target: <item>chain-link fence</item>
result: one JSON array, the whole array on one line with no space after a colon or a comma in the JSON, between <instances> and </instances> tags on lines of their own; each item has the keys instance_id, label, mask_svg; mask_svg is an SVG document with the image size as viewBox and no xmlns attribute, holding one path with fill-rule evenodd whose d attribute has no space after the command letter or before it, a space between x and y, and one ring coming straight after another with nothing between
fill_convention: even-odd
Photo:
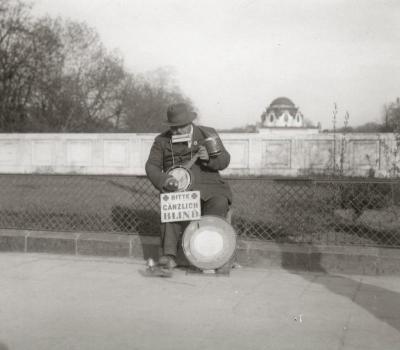
<instances>
[{"instance_id":1,"label":"chain-link fence","mask_svg":"<svg viewBox=\"0 0 400 350\"><path fill-rule=\"evenodd\" d=\"M336 244L344 245L349 244L400 247L400 180L375 180L272 178L236 178L227 179L231 186L234 196L232 223L237 232L242 238L284 242ZM46 175L0 175L0 228L12 228L30 230L120 232L131 234L159 235L159 211L158 194L146 177L127 176Z\"/></svg>"}]
</instances>

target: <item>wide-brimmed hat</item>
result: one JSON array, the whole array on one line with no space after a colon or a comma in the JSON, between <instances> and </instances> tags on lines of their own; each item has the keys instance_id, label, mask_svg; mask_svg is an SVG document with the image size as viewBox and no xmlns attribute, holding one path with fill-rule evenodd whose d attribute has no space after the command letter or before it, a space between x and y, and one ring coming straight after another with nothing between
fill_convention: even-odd
<instances>
[{"instance_id":1,"label":"wide-brimmed hat","mask_svg":"<svg viewBox=\"0 0 400 350\"><path fill-rule=\"evenodd\" d=\"M191 110L187 104L183 103L175 103L177 104L172 104L168 107L167 112L167 120L164 120L164 124L168 125L169 126L180 126L188 124L192 122L197 116L197 114Z\"/></svg>"}]
</instances>

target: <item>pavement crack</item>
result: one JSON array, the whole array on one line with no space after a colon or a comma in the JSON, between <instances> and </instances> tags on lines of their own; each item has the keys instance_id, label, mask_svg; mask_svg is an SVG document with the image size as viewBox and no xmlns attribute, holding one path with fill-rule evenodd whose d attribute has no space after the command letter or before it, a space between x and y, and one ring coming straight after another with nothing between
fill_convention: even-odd
<instances>
[{"instance_id":1,"label":"pavement crack","mask_svg":"<svg viewBox=\"0 0 400 350\"><path fill-rule=\"evenodd\" d=\"M187 282L181 282L168 279L164 278L164 281L167 283L180 285L184 285L192 287L196 287L196 284L194 284Z\"/></svg>"}]
</instances>

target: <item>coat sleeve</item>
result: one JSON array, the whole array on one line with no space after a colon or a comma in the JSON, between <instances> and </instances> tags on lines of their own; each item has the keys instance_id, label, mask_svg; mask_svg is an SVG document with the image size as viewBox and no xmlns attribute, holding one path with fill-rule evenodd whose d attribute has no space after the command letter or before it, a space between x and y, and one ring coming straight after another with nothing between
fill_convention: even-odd
<instances>
[{"instance_id":1,"label":"coat sleeve","mask_svg":"<svg viewBox=\"0 0 400 350\"><path fill-rule=\"evenodd\" d=\"M156 138L152 145L148 159L145 166L145 170L148 177L152 184L161 192L163 191L163 185L165 181L168 176L163 172L163 149L160 141Z\"/></svg>"},{"instance_id":2,"label":"coat sleeve","mask_svg":"<svg viewBox=\"0 0 400 350\"><path fill-rule=\"evenodd\" d=\"M230 155L229 153L224 146L221 139L221 148L222 148L221 152L218 156L214 157L210 157L209 161L208 162L204 162L203 165L208 168L216 171L223 170L229 166L230 160ZM212 129L213 133L219 137L219 136L216 131Z\"/></svg>"}]
</instances>

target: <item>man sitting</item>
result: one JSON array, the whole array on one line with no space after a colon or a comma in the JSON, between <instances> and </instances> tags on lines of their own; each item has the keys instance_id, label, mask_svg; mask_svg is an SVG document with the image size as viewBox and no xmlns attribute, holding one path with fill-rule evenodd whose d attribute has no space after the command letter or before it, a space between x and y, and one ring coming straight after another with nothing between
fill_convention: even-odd
<instances>
[{"instance_id":1,"label":"man sitting","mask_svg":"<svg viewBox=\"0 0 400 350\"><path fill-rule=\"evenodd\" d=\"M161 192L173 192L178 190L178 180L166 174L167 170L173 166L186 163L198 152L199 158L194 164L191 169L194 176L194 182L190 190L200 190L202 215L214 215L225 218L232 200L232 193L228 184L221 178L219 171L228 167L230 160L230 155L220 141L221 151L216 155L209 155L207 149L201 142L212 135L218 136L217 132L212 128L196 125L192 122L196 119L196 113L192 112L185 103L171 104L167 110L167 119L163 122L169 126L168 130L158 135L154 141L145 168L147 176L155 187ZM170 268L176 267L176 258L178 246L181 236L189 222L167 222L161 225L161 234L163 254L159 260L160 265Z\"/></svg>"}]
</instances>

